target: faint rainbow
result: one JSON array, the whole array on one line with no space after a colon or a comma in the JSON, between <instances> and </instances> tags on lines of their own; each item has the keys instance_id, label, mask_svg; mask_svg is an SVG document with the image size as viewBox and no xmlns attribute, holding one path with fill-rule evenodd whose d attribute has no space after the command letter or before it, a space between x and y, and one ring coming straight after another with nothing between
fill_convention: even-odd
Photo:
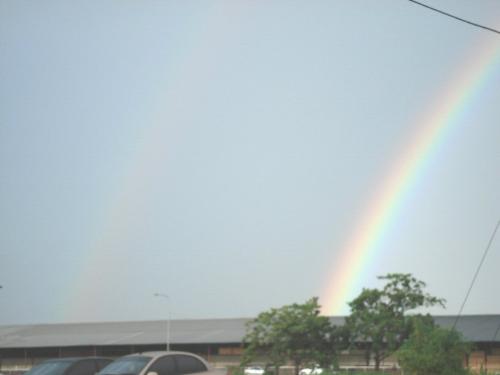
<instances>
[{"instance_id":1,"label":"faint rainbow","mask_svg":"<svg viewBox=\"0 0 500 375\"><path fill-rule=\"evenodd\" d=\"M192 24L181 51L176 50L175 61L169 63L164 74L169 80L162 97L158 98L157 109L145 123L142 133L137 139L136 148L129 160L124 162L125 174L116 184L116 188L108 204L101 212L95 235L85 254L81 257L79 268L71 287L57 314L62 321L89 321L100 320L99 315L113 308L113 299L118 301L127 296L120 296L117 291L103 295L103 288L113 288L102 284L102 274L113 275L113 279L131 281L130 271L135 267L121 250L126 246L129 231L133 231L134 216L139 216L153 194L149 194L157 179L159 173L165 173L171 156L171 147L182 135L182 131L192 123L190 115L198 104L197 89L211 79L211 73L220 61L220 52L227 42L238 37L237 33L228 34L224 28L225 20L229 19L233 24L238 25L238 18L249 10L241 3L223 2L217 3L208 3L196 8L198 12L204 12L196 24ZM183 118L179 124L179 117Z\"/></svg>"},{"instance_id":2,"label":"faint rainbow","mask_svg":"<svg viewBox=\"0 0 500 375\"><path fill-rule=\"evenodd\" d=\"M463 115L476 95L480 93L488 78L500 65L500 51L496 45L490 45L482 50L478 58L470 65L458 72L458 77L438 96L430 111L416 122L417 132L398 159L373 196L368 207L341 250L340 259L336 259L332 269L333 276L328 277L325 289L322 294L323 313L330 315L338 315L346 311L348 302L360 291L361 276L381 249L383 242L410 192L417 181L422 178L428 164L448 134Z\"/></svg>"}]
</instances>

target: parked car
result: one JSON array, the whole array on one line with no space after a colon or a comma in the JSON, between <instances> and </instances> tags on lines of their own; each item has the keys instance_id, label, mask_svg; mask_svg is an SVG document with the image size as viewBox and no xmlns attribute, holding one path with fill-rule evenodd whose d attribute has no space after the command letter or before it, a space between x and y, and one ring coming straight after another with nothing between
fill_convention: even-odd
<instances>
[{"instance_id":1,"label":"parked car","mask_svg":"<svg viewBox=\"0 0 500 375\"><path fill-rule=\"evenodd\" d=\"M259 366L249 366L244 369L244 374L247 375L263 375L265 371L265 370L263 367Z\"/></svg>"},{"instance_id":2,"label":"parked car","mask_svg":"<svg viewBox=\"0 0 500 375\"><path fill-rule=\"evenodd\" d=\"M319 367L315 367L313 368L306 368L302 369L299 371L299 375L319 375L323 373L323 369Z\"/></svg>"},{"instance_id":3,"label":"parked car","mask_svg":"<svg viewBox=\"0 0 500 375\"><path fill-rule=\"evenodd\" d=\"M98 375L176 375L191 374L222 375L219 371L212 369L210 365L202 358L191 353L183 352L147 352L124 356L116 360L101 370Z\"/></svg>"},{"instance_id":4,"label":"parked car","mask_svg":"<svg viewBox=\"0 0 500 375\"><path fill-rule=\"evenodd\" d=\"M94 375L113 361L112 359L100 357L80 357L76 358L62 358L47 360L35 366L25 373L24 375Z\"/></svg>"}]
</instances>

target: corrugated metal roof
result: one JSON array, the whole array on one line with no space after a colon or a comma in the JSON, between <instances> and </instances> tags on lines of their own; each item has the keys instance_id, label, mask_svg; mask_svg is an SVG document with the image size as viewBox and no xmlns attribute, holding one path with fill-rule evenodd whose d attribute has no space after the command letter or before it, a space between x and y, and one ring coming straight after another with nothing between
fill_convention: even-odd
<instances>
[{"instance_id":1,"label":"corrugated metal roof","mask_svg":"<svg viewBox=\"0 0 500 375\"><path fill-rule=\"evenodd\" d=\"M75 346L140 345L165 343L166 335L166 321L135 321L133 322L109 322L62 324L47 324L8 326L0 326L0 347L9 348L44 347ZM248 319L216 319L212 320L171 320L171 342L178 344L217 343L225 343L240 342L245 333L245 324Z\"/></svg>"},{"instance_id":2,"label":"corrugated metal roof","mask_svg":"<svg viewBox=\"0 0 500 375\"><path fill-rule=\"evenodd\" d=\"M459 332L461 332L466 340L474 342L500 342L500 315L466 315L459 318L456 328ZM435 322L442 327L451 328L457 316L438 316L434 318Z\"/></svg>"},{"instance_id":3,"label":"corrugated metal roof","mask_svg":"<svg viewBox=\"0 0 500 375\"><path fill-rule=\"evenodd\" d=\"M69 346L95 346L160 344L165 342L166 332L166 321L135 321L133 322L111 322L25 325L0 326L0 348L64 347ZM172 320L171 325L171 343L176 344L197 344L240 343L245 333L245 324L251 319L239 319L181 320ZM495 333L500 325L500 315L472 315L461 317L457 327L463 334L466 339L475 342L488 342L493 341L500 342L500 333L494 338ZM439 316L434 318L438 324L445 327L451 327L455 319L455 316ZM344 317L332 317L332 323L342 325L344 321Z\"/></svg>"}]
</instances>

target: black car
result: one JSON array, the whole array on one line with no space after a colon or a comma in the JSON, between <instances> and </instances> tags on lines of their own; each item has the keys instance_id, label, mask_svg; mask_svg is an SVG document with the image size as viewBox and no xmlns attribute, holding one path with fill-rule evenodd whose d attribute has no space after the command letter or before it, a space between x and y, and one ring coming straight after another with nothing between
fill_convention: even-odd
<instances>
[{"instance_id":1,"label":"black car","mask_svg":"<svg viewBox=\"0 0 500 375\"><path fill-rule=\"evenodd\" d=\"M80 357L78 358L63 358L47 360L35 366L24 374L27 375L94 375L113 361L112 359L100 357Z\"/></svg>"}]
</instances>

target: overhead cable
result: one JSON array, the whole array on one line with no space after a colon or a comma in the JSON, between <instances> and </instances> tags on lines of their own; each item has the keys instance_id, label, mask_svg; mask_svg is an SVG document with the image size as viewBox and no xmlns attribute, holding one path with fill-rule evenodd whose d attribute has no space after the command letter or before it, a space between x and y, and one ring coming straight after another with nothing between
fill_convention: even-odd
<instances>
[{"instance_id":1,"label":"overhead cable","mask_svg":"<svg viewBox=\"0 0 500 375\"><path fill-rule=\"evenodd\" d=\"M460 317L461 317L463 310L472 289L483 264L490 249L497 232L500 226L500 219L497 223L495 228L483 253L483 255L474 275L461 307L452 327L452 329L455 329Z\"/></svg>"},{"instance_id":2,"label":"overhead cable","mask_svg":"<svg viewBox=\"0 0 500 375\"><path fill-rule=\"evenodd\" d=\"M407 0L413 3L429 9L431 10L452 18L468 24L477 27L490 31L495 33L500 34L500 31L480 24L464 19L454 15L435 8L428 5L415 0Z\"/></svg>"}]
</instances>

